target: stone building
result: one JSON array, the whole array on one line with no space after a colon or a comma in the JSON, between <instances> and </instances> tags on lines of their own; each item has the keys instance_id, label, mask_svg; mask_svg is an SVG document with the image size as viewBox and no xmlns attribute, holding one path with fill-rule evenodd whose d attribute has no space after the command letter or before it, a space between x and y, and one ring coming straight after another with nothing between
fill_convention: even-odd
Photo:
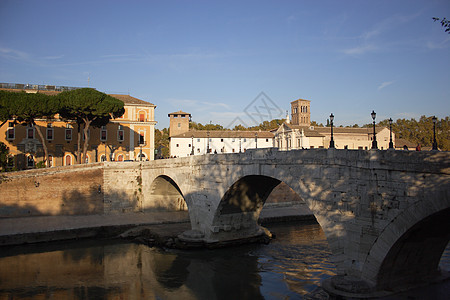
<instances>
[{"instance_id":1,"label":"stone building","mask_svg":"<svg viewBox=\"0 0 450 300\"><path fill-rule=\"evenodd\" d=\"M101 128L89 127L89 145L87 153L86 162L138 160L154 160L154 128L156 123L154 113L155 105L128 95L110 94L114 97L124 102L125 114L119 118L111 120L107 125ZM61 166L72 165L76 163L77 145L77 126L75 122L62 120L56 115L52 119L36 121L37 128L15 124L13 120L6 122L0 129L0 142L4 142L9 149L8 167L20 169L32 168L44 158L43 146L36 131L38 129L43 133L48 150L50 166ZM47 86L16 84L2 84L0 89L11 91L24 91L28 93L42 93L50 95L55 95L63 91L73 89L69 87ZM83 145L84 136L80 145Z\"/></svg>"},{"instance_id":2,"label":"stone building","mask_svg":"<svg viewBox=\"0 0 450 300\"><path fill-rule=\"evenodd\" d=\"M286 120L278 129L274 131L274 145L281 150L307 149L314 148L328 148L331 140L331 127L320 127L310 126L310 100L299 99L291 102L292 122L288 115ZM335 148L344 149L353 149L366 150L371 149L373 137L373 128L353 128L333 127L333 139L335 143ZM378 149L388 149L390 137L390 133L388 128L376 126L376 137L378 145ZM395 145L395 134L392 133L393 141Z\"/></svg>"}]
</instances>

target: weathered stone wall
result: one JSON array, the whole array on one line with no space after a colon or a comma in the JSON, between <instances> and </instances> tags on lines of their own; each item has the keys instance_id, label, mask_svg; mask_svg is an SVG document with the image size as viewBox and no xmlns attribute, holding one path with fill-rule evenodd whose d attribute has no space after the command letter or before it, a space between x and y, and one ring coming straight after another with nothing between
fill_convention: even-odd
<instances>
[{"instance_id":1,"label":"weathered stone wall","mask_svg":"<svg viewBox=\"0 0 450 300\"><path fill-rule=\"evenodd\" d=\"M286 184L286 183L282 182L277 186L275 187L267 199L264 206L266 207L292 204L296 204L305 203L299 195L291 188Z\"/></svg>"},{"instance_id":2,"label":"weathered stone wall","mask_svg":"<svg viewBox=\"0 0 450 300\"><path fill-rule=\"evenodd\" d=\"M18 172L6 173L5 174L0 185L0 217L17 217L47 215L82 215L103 213L103 195L102 191L103 179L103 164L92 164L94 165L31 170Z\"/></svg>"},{"instance_id":3,"label":"weathered stone wall","mask_svg":"<svg viewBox=\"0 0 450 300\"><path fill-rule=\"evenodd\" d=\"M122 213L142 211L142 203L143 199L142 184L141 164L136 162L105 162L104 183L104 213L107 214Z\"/></svg>"}]
</instances>

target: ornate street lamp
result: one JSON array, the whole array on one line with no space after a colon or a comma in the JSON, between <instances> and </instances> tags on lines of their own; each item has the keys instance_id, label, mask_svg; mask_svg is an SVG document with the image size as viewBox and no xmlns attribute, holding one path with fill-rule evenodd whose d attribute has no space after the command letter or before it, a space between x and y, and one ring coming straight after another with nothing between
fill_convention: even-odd
<instances>
[{"instance_id":1,"label":"ornate street lamp","mask_svg":"<svg viewBox=\"0 0 450 300\"><path fill-rule=\"evenodd\" d=\"M193 133L191 137L192 139L191 147L192 145L191 149L192 147L191 151L191 155L194 155L194 150L193 137L194 139Z\"/></svg>"},{"instance_id":2,"label":"ornate street lamp","mask_svg":"<svg viewBox=\"0 0 450 300\"><path fill-rule=\"evenodd\" d=\"M257 150L257 142L258 134L256 131L255 136L255 140L256 148Z\"/></svg>"},{"instance_id":3,"label":"ornate street lamp","mask_svg":"<svg viewBox=\"0 0 450 300\"><path fill-rule=\"evenodd\" d=\"M209 148L209 139L210 133L211 132L207 131L207 153L209 154L210 153Z\"/></svg>"},{"instance_id":4,"label":"ornate street lamp","mask_svg":"<svg viewBox=\"0 0 450 300\"><path fill-rule=\"evenodd\" d=\"M334 116L332 112L330 115L331 134L331 136L329 148L335 148L335 145L333 137L333 126Z\"/></svg>"},{"instance_id":5,"label":"ornate street lamp","mask_svg":"<svg viewBox=\"0 0 450 300\"><path fill-rule=\"evenodd\" d=\"M433 141L432 150L437 151L438 151L437 143L436 138L436 127L437 119L434 115L432 119L433 123Z\"/></svg>"},{"instance_id":6,"label":"ornate street lamp","mask_svg":"<svg viewBox=\"0 0 450 300\"><path fill-rule=\"evenodd\" d=\"M376 128L375 130L376 124L375 126L376 122L375 124L376 113L373 111L372 110L371 116L373 120L373 135L372 148L370 149L377 149L376 132Z\"/></svg>"},{"instance_id":7,"label":"ornate street lamp","mask_svg":"<svg viewBox=\"0 0 450 300\"><path fill-rule=\"evenodd\" d=\"M389 149L394 149L392 137L392 123L393 121L391 117L389 120L390 136Z\"/></svg>"}]
</instances>

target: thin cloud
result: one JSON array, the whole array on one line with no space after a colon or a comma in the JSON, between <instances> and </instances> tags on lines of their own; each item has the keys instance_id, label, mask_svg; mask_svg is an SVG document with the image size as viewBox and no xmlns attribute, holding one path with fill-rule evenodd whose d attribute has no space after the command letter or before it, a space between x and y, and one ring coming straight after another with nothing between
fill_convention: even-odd
<instances>
[{"instance_id":1,"label":"thin cloud","mask_svg":"<svg viewBox=\"0 0 450 300\"><path fill-rule=\"evenodd\" d=\"M384 88L389 86L393 84L395 82L393 81L385 81L387 82L383 82L378 86L378 90L380 90L384 89Z\"/></svg>"},{"instance_id":2,"label":"thin cloud","mask_svg":"<svg viewBox=\"0 0 450 300\"><path fill-rule=\"evenodd\" d=\"M410 22L417 18L421 14L419 13L409 15L394 15L384 19L379 22L375 24L369 29L363 32L362 34L355 38L358 42L359 45L349 48L342 50L343 53L349 55L360 55L388 48L392 41L388 41L384 39L387 33L402 25Z\"/></svg>"},{"instance_id":3,"label":"thin cloud","mask_svg":"<svg viewBox=\"0 0 450 300\"><path fill-rule=\"evenodd\" d=\"M26 52L14 49L2 47L0 47L0 56L4 57L4 58L17 60L24 61L29 61L31 57L31 55Z\"/></svg>"},{"instance_id":4,"label":"thin cloud","mask_svg":"<svg viewBox=\"0 0 450 300\"><path fill-rule=\"evenodd\" d=\"M225 103L219 102L211 102L203 101L188 99L168 99L168 102L172 104L173 106L178 107L183 110L185 110L189 109L195 111L210 111L218 109L224 109L229 110L231 109L229 105Z\"/></svg>"},{"instance_id":5,"label":"thin cloud","mask_svg":"<svg viewBox=\"0 0 450 300\"><path fill-rule=\"evenodd\" d=\"M55 60L60 59L64 57L64 55L59 55L57 56L49 56L43 57L43 59L48 60Z\"/></svg>"},{"instance_id":6,"label":"thin cloud","mask_svg":"<svg viewBox=\"0 0 450 300\"><path fill-rule=\"evenodd\" d=\"M450 46L450 37L448 37L439 42L429 41L426 43L426 47L430 50L442 49L447 48Z\"/></svg>"},{"instance_id":7,"label":"thin cloud","mask_svg":"<svg viewBox=\"0 0 450 300\"><path fill-rule=\"evenodd\" d=\"M372 45L362 45L353 48L345 49L342 51L344 54L351 55L360 55L364 54L368 52L372 52L376 50L378 48Z\"/></svg>"}]
</instances>

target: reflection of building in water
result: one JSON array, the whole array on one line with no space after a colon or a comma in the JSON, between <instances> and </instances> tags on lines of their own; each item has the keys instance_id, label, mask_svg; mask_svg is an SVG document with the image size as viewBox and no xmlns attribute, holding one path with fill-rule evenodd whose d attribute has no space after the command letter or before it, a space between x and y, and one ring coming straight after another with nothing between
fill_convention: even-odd
<instances>
[{"instance_id":1,"label":"reflection of building in water","mask_svg":"<svg viewBox=\"0 0 450 300\"><path fill-rule=\"evenodd\" d=\"M24 297L35 299L204 299L263 299L278 294L296 298L318 286L322 278L333 275L334 267L329 260L330 254L326 239L318 224L297 226L282 224L270 227L277 235L277 239L269 245L250 245L223 249L190 251L164 250L133 244L112 244L93 242L77 242L54 245L15 247L14 252L22 251L26 253L0 257L0 299L14 299ZM29 253L40 249L43 253Z\"/></svg>"}]
</instances>

